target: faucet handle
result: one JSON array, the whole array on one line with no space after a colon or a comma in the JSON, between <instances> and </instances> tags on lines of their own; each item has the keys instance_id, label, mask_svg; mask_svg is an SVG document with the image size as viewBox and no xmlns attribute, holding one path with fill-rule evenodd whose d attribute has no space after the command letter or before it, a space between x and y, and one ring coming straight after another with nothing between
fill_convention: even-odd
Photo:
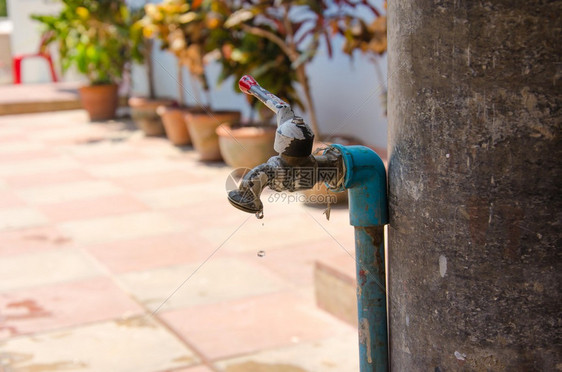
<instances>
[{"instance_id":1,"label":"faucet handle","mask_svg":"<svg viewBox=\"0 0 562 372\"><path fill-rule=\"evenodd\" d=\"M244 75L239 81L239 86L242 92L256 97L276 114L277 124L278 128L275 136L274 148L279 154L294 157L308 157L311 153L313 144L314 136L312 131L302 118L295 115L290 105L279 98L259 85L255 79L249 75Z\"/></svg>"},{"instance_id":2,"label":"faucet handle","mask_svg":"<svg viewBox=\"0 0 562 372\"><path fill-rule=\"evenodd\" d=\"M251 96L250 89L254 86L260 86L257 82L252 76L248 75L243 75L239 81L239 87L242 92L246 94L250 94Z\"/></svg>"},{"instance_id":3,"label":"faucet handle","mask_svg":"<svg viewBox=\"0 0 562 372\"><path fill-rule=\"evenodd\" d=\"M293 119L295 115L290 105L275 95L260 86L256 80L251 75L244 75L239 81L239 89L246 94L253 95L258 99L277 115L277 124L278 126L284 123L285 121Z\"/></svg>"}]
</instances>

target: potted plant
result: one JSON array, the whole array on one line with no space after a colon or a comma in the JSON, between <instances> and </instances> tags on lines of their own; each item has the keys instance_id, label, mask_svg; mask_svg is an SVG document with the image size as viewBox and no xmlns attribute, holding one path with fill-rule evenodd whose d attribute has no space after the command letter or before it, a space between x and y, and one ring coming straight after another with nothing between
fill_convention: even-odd
<instances>
[{"instance_id":1,"label":"potted plant","mask_svg":"<svg viewBox=\"0 0 562 372\"><path fill-rule=\"evenodd\" d=\"M201 160L221 160L220 151L218 145L218 138L215 132L216 127L224 122L232 122L240 120L240 113L236 111L212 111L209 92L209 87L205 74L205 55L210 51L206 44L210 34L217 25L214 21L215 13L211 12L212 2L176 0L166 0L159 4L149 4L145 6L144 30L147 37L157 37L161 42L161 46L175 55L178 60L178 94L181 105L184 101L184 87L182 81L182 65L188 68L192 83L192 98L195 102L195 106L188 108L181 107L183 115L174 114L175 118L184 118L188 129L194 147L198 152ZM199 87L201 85L206 93L208 106L204 105ZM161 109L162 114L169 113L169 110Z\"/></svg>"},{"instance_id":2,"label":"potted plant","mask_svg":"<svg viewBox=\"0 0 562 372\"><path fill-rule=\"evenodd\" d=\"M131 17L124 0L109 1L99 0L61 0L63 6L59 14L51 15L35 15L31 17L42 23L51 36L47 42L58 42L61 63L64 72L73 65L81 73L87 77L89 84L80 88L79 93L83 107L87 110L92 120L105 120L114 117L118 104L118 84L121 80L125 65L131 58L131 44L129 36Z\"/></svg>"},{"instance_id":3,"label":"potted plant","mask_svg":"<svg viewBox=\"0 0 562 372\"><path fill-rule=\"evenodd\" d=\"M300 105L300 101L295 89L296 75L287 56L282 52L277 44L267 39L239 30L219 27L217 32L213 33L210 42L210 47L215 47L219 52L219 61L222 66L219 84L230 77L234 77L234 91L239 93L238 81L244 74L250 74L267 87L274 94L296 105ZM276 155L273 145L275 137L276 126L271 124L273 117L273 112L252 96L246 95L252 109L249 121L245 123L236 123L230 126L225 125L218 127L216 131L219 137L219 145L222 156L225 162L233 168L252 168L259 164L266 162L270 157ZM269 31L275 33L274 28Z\"/></svg>"},{"instance_id":4,"label":"potted plant","mask_svg":"<svg viewBox=\"0 0 562 372\"><path fill-rule=\"evenodd\" d=\"M332 56L332 42L331 37L338 32L337 25L342 22L353 23L357 17L357 7L364 7L374 12L379 12L366 0L356 2L339 0L334 1L322 0L315 0L303 2L289 1L273 2L245 0L241 0L241 8L232 14L224 26L231 28L239 28L251 34L268 39L277 44L291 62L304 95L304 104L309 116L309 122L316 138L320 139L321 135L315 112L311 89L306 72L306 65L314 59L322 39L326 42L329 56ZM272 28L276 31L271 33Z\"/></svg>"},{"instance_id":5,"label":"potted plant","mask_svg":"<svg viewBox=\"0 0 562 372\"><path fill-rule=\"evenodd\" d=\"M137 127L143 131L148 136L160 136L166 133L160 117L157 112L158 107L163 106L172 106L177 105L175 100L167 98L157 98L155 93L154 82L154 73L152 57L153 44L153 40L145 37L144 22L144 7L138 11L139 16L137 21L132 24L131 31L131 39L134 45L133 52L133 60L144 64L148 86L148 96L131 96L128 101L130 109L131 116Z\"/></svg>"}]
</instances>

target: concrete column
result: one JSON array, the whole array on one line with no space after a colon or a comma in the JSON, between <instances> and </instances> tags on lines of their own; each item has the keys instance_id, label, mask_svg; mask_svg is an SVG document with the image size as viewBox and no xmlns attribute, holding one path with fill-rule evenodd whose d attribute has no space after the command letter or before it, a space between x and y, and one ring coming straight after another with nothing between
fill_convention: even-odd
<instances>
[{"instance_id":1,"label":"concrete column","mask_svg":"<svg viewBox=\"0 0 562 372\"><path fill-rule=\"evenodd\" d=\"M560 344L562 264L562 203L561 78L562 1L487 1L389 0L389 201L390 205L389 272L391 366L393 371L559 371L562 367Z\"/></svg>"}]
</instances>

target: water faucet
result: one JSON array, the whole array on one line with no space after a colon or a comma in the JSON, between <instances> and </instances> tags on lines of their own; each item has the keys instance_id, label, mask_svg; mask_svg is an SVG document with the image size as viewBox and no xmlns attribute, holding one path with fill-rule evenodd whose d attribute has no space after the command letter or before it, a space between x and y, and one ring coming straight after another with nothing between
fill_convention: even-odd
<instances>
[{"instance_id":1,"label":"water faucet","mask_svg":"<svg viewBox=\"0 0 562 372\"><path fill-rule=\"evenodd\" d=\"M259 85L252 76L246 75L239 80L239 87L244 93L255 96L276 114L277 128L274 145L274 149L279 155L270 158L266 163L259 165L247 173L243 178L237 190L233 190L228 193L228 200L234 207L249 213L255 213L258 218L263 217L263 204L260 199L262 191L266 187L278 192L285 191L296 191L313 188L318 182L327 182L332 188L337 188L343 174L343 163L340 152L335 148L329 148L319 155L312 155L314 136L313 132L301 117L295 115L290 105L285 102Z\"/></svg>"},{"instance_id":2,"label":"water faucet","mask_svg":"<svg viewBox=\"0 0 562 372\"><path fill-rule=\"evenodd\" d=\"M386 187L386 170L381 158L372 150L364 146L345 146L334 144L330 146L319 155L312 155L313 134L302 118L295 116L289 105L263 88L251 76L244 76L239 82L240 89L244 92L255 96L277 114L277 127L274 149L280 154L271 158L267 162L256 167L244 176L238 188L228 193L228 198L231 204L242 211L253 213L259 218L263 218L263 205L260 199L263 188L268 187L276 191L296 191L311 188L317 183L324 181L331 191L348 190L349 199L350 223L354 226L356 250L357 296L360 366L360 372L388 372L388 354L385 273L384 225L388 223L388 209Z\"/></svg>"}]
</instances>

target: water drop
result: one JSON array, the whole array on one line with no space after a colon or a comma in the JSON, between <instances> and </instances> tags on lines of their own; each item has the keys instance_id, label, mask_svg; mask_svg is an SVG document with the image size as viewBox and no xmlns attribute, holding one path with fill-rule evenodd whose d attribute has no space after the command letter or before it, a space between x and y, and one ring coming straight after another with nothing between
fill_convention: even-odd
<instances>
[{"instance_id":1,"label":"water drop","mask_svg":"<svg viewBox=\"0 0 562 372\"><path fill-rule=\"evenodd\" d=\"M260 257L264 257L265 255L265 251L261 250L257 252L257 256Z\"/></svg>"},{"instance_id":2,"label":"water drop","mask_svg":"<svg viewBox=\"0 0 562 372\"><path fill-rule=\"evenodd\" d=\"M261 210L257 212L256 213L255 215L257 219L263 219L264 215L263 210Z\"/></svg>"}]
</instances>

